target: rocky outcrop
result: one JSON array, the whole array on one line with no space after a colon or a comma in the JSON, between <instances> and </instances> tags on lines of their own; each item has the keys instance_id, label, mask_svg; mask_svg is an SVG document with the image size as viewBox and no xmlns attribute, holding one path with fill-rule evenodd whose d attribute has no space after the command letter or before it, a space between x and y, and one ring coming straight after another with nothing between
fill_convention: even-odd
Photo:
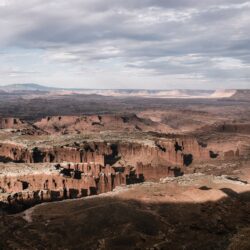
<instances>
[{"instance_id":1,"label":"rocky outcrop","mask_svg":"<svg viewBox=\"0 0 250 250\"><path fill-rule=\"evenodd\" d=\"M142 182L145 180L152 180L159 179L163 176L179 176L183 174L190 165L201 160L210 160L211 157L207 148L200 145L195 139L186 137L174 138L158 140L148 143L118 141L108 142L86 142L70 144L58 147L37 148L29 149L22 145L7 143L0 144L0 154L11 161L30 163L55 163L56 171L32 174L32 173L23 175L20 171L18 175L6 174L0 178L0 187L4 196L4 202L14 207L19 206L22 208L33 204L39 202L69 198L76 198L111 191L117 186Z\"/></svg>"},{"instance_id":2,"label":"rocky outcrop","mask_svg":"<svg viewBox=\"0 0 250 250\"><path fill-rule=\"evenodd\" d=\"M25 122L17 118L0 118L0 129L16 129L25 128L28 124Z\"/></svg>"},{"instance_id":3,"label":"rocky outcrop","mask_svg":"<svg viewBox=\"0 0 250 250\"><path fill-rule=\"evenodd\" d=\"M60 146L53 146L29 148L23 144L13 143L10 141L0 142L0 161L7 162L26 163L24 164L15 164L21 167L18 174L13 173L10 168L5 174L0 174L0 203L2 202L9 208L14 208L15 211L40 202L82 197L107 192L112 190L117 186L142 182L145 180L158 180L164 176L180 176L189 171L189 166L206 162L217 160L230 160L239 158L242 148L246 151L250 148L246 145L239 147L235 151L231 150L218 151L212 149L206 144L196 140L195 137L189 136L166 135L161 137L156 137L150 140L121 140L101 141L86 141L70 143ZM23 165L29 164L33 167L41 164L40 169L36 172L32 171L27 174L24 173ZM48 171L44 170L45 166L53 164L56 167Z\"/></svg>"},{"instance_id":4,"label":"rocky outcrop","mask_svg":"<svg viewBox=\"0 0 250 250\"><path fill-rule=\"evenodd\" d=\"M47 134L47 133L38 128L34 125L18 118L1 118L0 116L0 129L7 129L12 131L13 132L18 132L22 134L23 135L36 135Z\"/></svg>"},{"instance_id":5,"label":"rocky outcrop","mask_svg":"<svg viewBox=\"0 0 250 250\"><path fill-rule=\"evenodd\" d=\"M0 143L0 154L1 158L8 162L8 161L19 162L25 162L29 163L33 161L32 156L29 150L25 147L23 145L11 143Z\"/></svg>"},{"instance_id":6,"label":"rocky outcrop","mask_svg":"<svg viewBox=\"0 0 250 250\"><path fill-rule=\"evenodd\" d=\"M240 153L238 148L234 153L224 151L221 152L213 151L205 145L198 142L195 138L182 136L153 141L147 144L143 143L135 142L118 141L106 142L102 141L98 142L87 142L77 143L61 146L48 147L44 148L40 147L29 149L22 145L9 143L0 143L0 157L16 162L35 163L51 163L72 162L76 163L93 162L100 165L125 166L129 165L134 166L139 162L145 165L149 164L155 167L160 166L177 166L187 167L194 163L205 162L216 159L227 159L229 155L234 158L240 157Z\"/></svg>"},{"instance_id":7,"label":"rocky outcrop","mask_svg":"<svg viewBox=\"0 0 250 250\"><path fill-rule=\"evenodd\" d=\"M201 146L195 138L185 137L182 138L177 138L167 141L159 141L158 144L163 151L165 151L166 157L168 162L182 166L188 166L192 164L193 162L206 161L210 160L208 148Z\"/></svg>"},{"instance_id":8,"label":"rocky outcrop","mask_svg":"<svg viewBox=\"0 0 250 250\"><path fill-rule=\"evenodd\" d=\"M66 199L78 198L112 191L116 186L127 185L144 182L146 180L158 180L163 176L179 176L183 174L180 168L176 167L172 168L163 166L157 168L150 165L143 165L140 161L135 167L131 166L121 167L113 167L109 165L104 166L99 164L91 163L67 163L55 164L48 168L47 166L40 166L35 168L34 164L30 164L28 170L26 171L27 166L22 164L21 168L17 164L14 170L12 166L1 169L0 180L0 203L4 203L4 208L9 211L16 212L37 203Z\"/></svg>"},{"instance_id":9,"label":"rocky outcrop","mask_svg":"<svg viewBox=\"0 0 250 250\"><path fill-rule=\"evenodd\" d=\"M36 147L32 149L28 149L28 148L22 145L11 143L0 143L0 155L2 158L9 159L9 161L17 162L30 163L43 163L50 162L48 163L59 162L95 162L104 165L104 156L95 151L90 148L83 148L80 150L79 148L63 146L62 147L40 148Z\"/></svg>"},{"instance_id":10,"label":"rocky outcrop","mask_svg":"<svg viewBox=\"0 0 250 250\"><path fill-rule=\"evenodd\" d=\"M68 163L66 164L57 164L53 168L46 172L42 171L26 175L11 173L0 174L0 201L15 211L40 202L58 200L70 198L76 198L103 193L111 191L116 187L122 185L138 183L144 181L142 164L133 168L129 167L123 168L114 168L108 165L104 166L93 163L83 163L73 164Z\"/></svg>"},{"instance_id":11,"label":"rocky outcrop","mask_svg":"<svg viewBox=\"0 0 250 250\"><path fill-rule=\"evenodd\" d=\"M224 152L223 154L223 158L226 160L231 160L239 157L240 156L239 153L239 149L234 150L236 151L232 150L229 150Z\"/></svg>"},{"instance_id":12,"label":"rocky outcrop","mask_svg":"<svg viewBox=\"0 0 250 250\"><path fill-rule=\"evenodd\" d=\"M77 116L57 116L47 117L35 123L35 126L43 130L53 134L56 133L64 134L85 132L112 131L158 131L171 132L172 130L166 125L161 124L151 121L153 120L140 118L134 114L125 114L121 115L99 115Z\"/></svg>"}]
</instances>

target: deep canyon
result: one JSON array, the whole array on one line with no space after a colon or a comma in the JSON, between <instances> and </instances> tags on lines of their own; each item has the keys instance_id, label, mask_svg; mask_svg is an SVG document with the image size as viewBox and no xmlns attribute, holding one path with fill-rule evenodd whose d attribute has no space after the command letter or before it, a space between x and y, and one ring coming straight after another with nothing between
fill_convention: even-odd
<instances>
[{"instance_id":1,"label":"deep canyon","mask_svg":"<svg viewBox=\"0 0 250 250\"><path fill-rule=\"evenodd\" d=\"M29 111L25 106L34 100L23 96L21 108L25 110L25 116L17 111L15 117L9 117L3 111L0 121L0 210L2 215L0 226L1 239L5 239L0 245L4 249L34 249L35 245L42 249L59 249L64 247L71 250L72 242L80 248L89 249L133 249L136 244L140 250L151 246L155 249L177 249L185 244L187 249L197 249L201 247L196 239L198 234L207 245L207 249L221 249L232 248L240 236L243 243L248 236L249 220L248 208L249 204L250 158L250 138L249 101L230 98L216 99L171 99L125 98L105 97L105 101L110 104L105 112L101 108L104 104L99 97L87 96L83 104L81 97L72 95L72 99L67 97L75 108L78 103L81 109L76 108L74 112L66 108L61 109L61 96L50 98L47 102L56 106L57 114L52 113L51 106L35 114L36 105ZM8 235L14 226L16 230L12 240ZM188 233L177 241L182 229ZM83 111L91 102L92 106L87 113ZM43 106L48 97L41 95ZM10 94L9 98L10 108L14 101ZM82 231L85 235L81 240L77 240ZM23 234L23 226L31 236ZM116 230L111 229L113 224L117 225ZM46 241L37 242L45 236ZM240 220L241 216L245 218L244 223ZM63 223L68 225L61 229ZM208 223L209 216L213 219ZM65 234L64 241L60 238Z\"/></svg>"}]
</instances>

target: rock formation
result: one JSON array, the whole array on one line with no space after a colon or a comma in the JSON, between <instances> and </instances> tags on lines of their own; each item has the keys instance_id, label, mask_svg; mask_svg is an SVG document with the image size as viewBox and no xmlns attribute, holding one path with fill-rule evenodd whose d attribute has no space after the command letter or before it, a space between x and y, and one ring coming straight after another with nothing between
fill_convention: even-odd
<instances>
[{"instance_id":1,"label":"rock formation","mask_svg":"<svg viewBox=\"0 0 250 250\"><path fill-rule=\"evenodd\" d=\"M25 128L28 124L25 122L17 118L0 118L0 129L18 129Z\"/></svg>"},{"instance_id":2,"label":"rock formation","mask_svg":"<svg viewBox=\"0 0 250 250\"><path fill-rule=\"evenodd\" d=\"M102 141L98 142L89 142L85 141L81 143L75 143L71 145L44 147L40 147L28 148L20 144L0 142L0 156L10 161L29 163L51 163L72 162L76 163L93 162L103 165L109 164L112 165L134 165L138 162L142 162L144 164L150 164L153 166L165 165L163 166L173 165L184 166L188 167L193 163L208 161L216 158L221 159L228 158L228 156L235 158L239 157L240 153L238 148L235 152L230 151L214 152L208 147L198 142L195 138L182 136L177 136L174 138L167 138L153 141L149 144L134 142L117 141L107 142Z\"/></svg>"},{"instance_id":3,"label":"rock formation","mask_svg":"<svg viewBox=\"0 0 250 250\"><path fill-rule=\"evenodd\" d=\"M123 168L116 168L109 165L103 166L93 162L91 163L71 163L57 164L46 170L44 169L36 171L23 175L23 174L12 169L12 172L8 171L4 171L0 175L0 190L1 194L0 198L0 202L12 207L12 209L21 209L39 202L50 201L72 198L78 198L86 196L98 194L111 191L117 186L137 183L145 181L142 172L144 167L140 164L134 168L129 167Z\"/></svg>"},{"instance_id":4,"label":"rock formation","mask_svg":"<svg viewBox=\"0 0 250 250\"><path fill-rule=\"evenodd\" d=\"M7 129L12 131L13 132L18 132L24 135L38 135L45 134L47 133L38 128L34 125L18 118L12 118L14 117L8 118L1 118L0 116L0 130L3 129Z\"/></svg>"},{"instance_id":5,"label":"rock formation","mask_svg":"<svg viewBox=\"0 0 250 250\"><path fill-rule=\"evenodd\" d=\"M8 206L24 208L38 202L58 200L69 198L75 198L107 192L112 190L117 186L137 183L146 180L158 180L163 176L180 176L189 172L192 166L219 161L236 160L249 153L249 144L240 143L236 148L216 146L208 140L203 140L204 134L212 131L224 135L240 133L249 134L249 124L216 124L203 130L203 134L196 133L187 135L167 134L152 131L162 125L133 115L114 115L68 116L48 117L33 125L14 118L0 120L2 130L13 129L13 132L8 131L7 140L0 140L0 161L8 164L19 163L20 170L17 175L10 168L7 174L0 174L0 189L2 202ZM137 138L125 139L121 136L116 140L113 135L106 137L109 139L81 139L86 132L97 134L108 130L121 135L127 130L130 134L137 132ZM20 135L19 131L38 131L40 143L19 143L8 139L12 133L14 138L19 135L24 139L32 140L33 136L25 132ZM77 140L70 140L66 142L54 143L54 133L59 137L68 138L68 133L73 134ZM35 174L33 170L28 174L22 173L25 164L30 164L34 169L38 164L41 168ZM51 169L46 171L46 164L55 166ZM139 136L147 136L145 140L140 140ZM151 131L144 135L140 130ZM41 143L49 139L51 144Z\"/></svg>"},{"instance_id":6,"label":"rock formation","mask_svg":"<svg viewBox=\"0 0 250 250\"><path fill-rule=\"evenodd\" d=\"M149 119L138 118L135 114L125 114L123 115L99 115L77 116L57 116L47 117L35 123L35 125L41 129L50 133L59 133L64 134L75 133L79 133L89 131L95 132L100 131L153 131L172 132L171 128L165 125L156 123Z\"/></svg>"}]
</instances>

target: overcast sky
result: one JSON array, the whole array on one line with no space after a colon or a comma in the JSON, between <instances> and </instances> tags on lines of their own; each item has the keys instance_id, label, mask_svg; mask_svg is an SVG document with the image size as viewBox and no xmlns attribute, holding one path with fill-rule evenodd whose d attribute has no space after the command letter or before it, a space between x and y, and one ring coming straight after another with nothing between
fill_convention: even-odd
<instances>
[{"instance_id":1,"label":"overcast sky","mask_svg":"<svg viewBox=\"0 0 250 250\"><path fill-rule=\"evenodd\" d=\"M234 0L0 0L0 85L12 83L37 83L53 86L92 88L148 88L155 89L187 88L203 89L226 88L250 88L250 1Z\"/></svg>"}]
</instances>

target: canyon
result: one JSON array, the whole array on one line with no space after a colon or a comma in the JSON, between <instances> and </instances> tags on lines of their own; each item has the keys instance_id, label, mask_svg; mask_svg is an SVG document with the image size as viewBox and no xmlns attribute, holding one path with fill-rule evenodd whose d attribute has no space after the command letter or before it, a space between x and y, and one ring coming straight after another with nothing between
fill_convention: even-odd
<instances>
[{"instance_id":1,"label":"canyon","mask_svg":"<svg viewBox=\"0 0 250 250\"><path fill-rule=\"evenodd\" d=\"M5 170L0 173L1 202L7 210L10 206L14 212L15 208L22 209L40 202L82 197L111 191L118 186L133 184L146 181L158 180L164 176L180 176L184 174L194 172L197 165L230 161L239 161L248 155L248 150L240 145L227 145L218 147L204 139L198 130L190 134L160 133L157 122L151 122L147 119L140 118L134 114L104 115L95 116L91 115L78 117L74 116L47 117L33 124L16 118L8 118L2 119L2 132L9 133L8 140L0 141L0 156ZM220 125L206 126L202 128L203 134L214 132L225 135L234 133L249 135L249 124L224 124ZM40 164L40 171L35 174L31 173L24 175L15 173L15 168L23 169L27 166L31 167ZM81 135L92 133L97 134L103 131L109 131L109 138L101 138L95 139L81 140ZM113 133L119 134L124 132L133 134L138 138L133 140L125 139L114 139ZM34 135L27 132L31 128L38 131L35 142L31 143ZM149 126L148 131L144 128L144 134L138 128L138 121L143 125ZM69 135L73 138L68 143L64 144L64 137ZM53 145L55 136L61 138L57 145ZM5 167L14 163L16 167ZM14 142L18 139L22 143ZM46 167L50 166L50 172ZM44 138L48 140L44 143Z\"/></svg>"},{"instance_id":2,"label":"canyon","mask_svg":"<svg viewBox=\"0 0 250 250\"><path fill-rule=\"evenodd\" d=\"M14 116L7 116L0 99L0 235L4 241L0 243L0 249L34 249L35 245L39 245L41 249L58 249L62 248L71 249L70 244L86 249L132 249L135 244L141 249L149 247L156 249L179 249L180 245L186 245L186 249L199 249L200 246L195 239L198 231L207 245L207 249L225 249L233 246L240 236L244 242L249 228L249 216L247 210L249 205L250 157L250 106L242 91L231 96L207 98L170 99L142 97L103 97L86 95L84 99L81 93L64 96L69 104L65 107L59 94L51 97L42 93L29 99L23 93ZM8 108L17 107L17 102L11 97L13 93L9 93L5 100L9 104ZM24 235L24 226L31 234L35 233L34 239ZM212 224L206 221L212 211L215 217ZM182 226L185 230L185 236L177 242ZM17 230L12 239L8 236L13 226ZM85 236L77 244L81 230L85 231ZM75 236L71 236L62 221L64 221ZM44 237L46 241L42 243L35 241ZM197 214L197 223L191 222L195 219L192 214ZM33 105L31 110L25 109L28 104ZM47 231L55 237L56 241L45 232ZM245 219L244 224L240 219L242 215ZM231 214L237 214L234 221ZM65 233L65 240L60 239ZM188 236L191 240L188 246ZM117 225L113 230L113 223ZM217 240L215 244L211 239ZM241 236L246 231L246 236ZM223 235L219 240L218 235Z\"/></svg>"}]
</instances>

